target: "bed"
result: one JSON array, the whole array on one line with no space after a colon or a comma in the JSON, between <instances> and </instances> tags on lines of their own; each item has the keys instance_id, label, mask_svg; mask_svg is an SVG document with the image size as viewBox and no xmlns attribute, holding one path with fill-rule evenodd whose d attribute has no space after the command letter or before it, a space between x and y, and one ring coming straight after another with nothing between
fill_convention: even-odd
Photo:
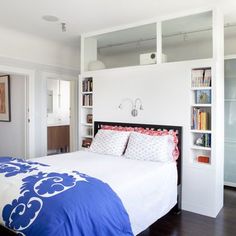
<instances>
[{"instance_id":1,"label":"bed","mask_svg":"<svg viewBox=\"0 0 236 236\"><path fill-rule=\"evenodd\" d=\"M38 173L45 172L49 168L51 173L70 173L77 177L81 184L78 186L82 186L91 178L95 182L99 180L98 184L102 188L110 188L114 191L112 197L108 196L108 199L102 199L103 203L110 204L109 199L117 197L115 206L110 205L108 211L112 211L112 215L107 216L109 223L117 225L125 231L121 233L116 233L120 231L116 231L102 234L105 235L137 235L143 231L160 218L174 208L177 210L181 208L180 204L181 190L181 155L177 161L177 166L175 162L164 163L134 160L84 151L80 151L71 153L38 158L30 160L33 164L28 168L35 169L39 169ZM4 207L7 205L15 209L12 205L14 201L9 200L13 194L18 195L14 192L22 186L20 184L15 191L14 187L18 185L18 175L13 176L8 180L3 183L1 177L2 172L0 170L0 184L1 188L0 203L0 211L4 212ZM143 127L147 129L160 129L175 130L178 134L178 147L181 153L181 134L182 128L175 126L167 126L135 124L108 122L94 122L94 129L95 135L103 125L115 125L125 127ZM92 199L96 196L100 197L101 191L97 193L90 192L86 195L86 199ZM116 218L111 220L119 210L123 218L118 223ZM4 235L13 235L11 231L6 231L6 227L1 226L0 233L4 231ZM6 226L6 221L3 220L4 213L0 218L0 224ZM98 230L93 233L87 233L87 235L101 235ZM98 215L99 206L96 206L98 209L92 209ZM23 189L22 193L29 191L29 189ZM72 235L65 231L63 235ZM125 225L123 221L127 221L129 224ZM98 221L101 226L98 218L92 222ZM30 175L27 172L22 175ZM71 225L74 221L68 221ZM53 209L58 216L57 210ZM55 223L54 216L52 225ZM33 169L31 173L36 173ZM68 184L67 189L71 188ZM90 223L86 221L87 226ZM47 235L54 235L49 233ZM86 235L85 233L79 235ZM44 194L50 194L50 192Z\"/></svg>"}]
</instances>

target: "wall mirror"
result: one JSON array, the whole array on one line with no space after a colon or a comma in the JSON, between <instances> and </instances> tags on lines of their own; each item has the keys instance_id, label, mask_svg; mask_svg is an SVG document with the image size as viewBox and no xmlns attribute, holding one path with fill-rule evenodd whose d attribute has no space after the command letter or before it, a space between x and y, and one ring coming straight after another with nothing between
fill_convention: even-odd
<instances>
[{"instance_id":1,"label":"wall mirror","mask_svg":"<svg viewBox=\"0 0 236 236\"><path fill-rule=\"evenodd\" d=\"M53 91L51 90L47 90L47 113L53 113Z\"/></svg>"}]
</instances>

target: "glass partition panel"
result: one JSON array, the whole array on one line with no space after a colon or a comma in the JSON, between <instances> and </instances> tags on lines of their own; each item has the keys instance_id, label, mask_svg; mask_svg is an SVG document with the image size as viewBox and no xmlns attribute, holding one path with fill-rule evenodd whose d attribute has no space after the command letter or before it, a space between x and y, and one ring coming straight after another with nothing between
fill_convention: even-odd
<instances>
[{"instance_id":1,"label":"glass partition panel","mask_svg":"<svg viewBox=\"0 0 236 236\"><path fill-rule=\"evenodd\" d=\"M162 51L166 56L168 62L191 60L198 59L213 58L212 21L212 11L208 12L187 16L169 20L162 22Z\"/></svg>"},{"instance_id":2,"label":"glass partition panel","mask_svg":"<svg viewBox=\"0 0 236 236\"><path fill-rule=\"evenodd\" d=\"M85 71L90 70L95 70L109 68L123 67L150 64L156 64L156 23L151 23L153 24L144 25L137 27L131 28L99 35L85 39Z\"/></svg>"},{"instance_id":3,"label":"glass partition panel","mask_svg":"<svg viewBox=\"0 0 236 236\"><path fill-rule=\"evenodd\" d=\"M225 167L224 171L225 175L225 182L229 184L236 184L236 154L235 156L236 150L236 59L231 59L229 60L225 60L225 163Z\"/></svg>"},{"instance_id":4,"label":"glass partition panel","mask_svg":"<svg viewBox=\"0 0 236 236\"><path fill-rule=\"evenodd\" d=\"M226 23L224 29L224 47L225 55L235 55L236 53L236 42L235 44L236 36L236 22L232 23Z\"/></svg>"}]
</instances>

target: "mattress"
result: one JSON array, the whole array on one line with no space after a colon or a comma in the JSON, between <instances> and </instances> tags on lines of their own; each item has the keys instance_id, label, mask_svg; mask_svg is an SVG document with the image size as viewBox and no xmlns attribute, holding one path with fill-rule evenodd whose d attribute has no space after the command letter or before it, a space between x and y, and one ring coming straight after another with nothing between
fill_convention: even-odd
<instances>
[{"instance_id":1,"label":"mattress","mask_svg":"<svg viewBox=\"0 0 236 236\"><path fill-rule=\"evenodd\" d=\"M129 215L132 229L134 234L136 235L143 231L158 219L165 215L168 211L174 207L177 202L177 170L175 162L164 163L135 160L126 159L122 157L118 157L93 153L86 151L80 151L71 153L50 156L32 159L30 160L51 165L60 169L64 168L66 170L77 170L80 172L99 179L108 184L117 194L120 198L125 208Z\"/></svg>"}]
</instances>

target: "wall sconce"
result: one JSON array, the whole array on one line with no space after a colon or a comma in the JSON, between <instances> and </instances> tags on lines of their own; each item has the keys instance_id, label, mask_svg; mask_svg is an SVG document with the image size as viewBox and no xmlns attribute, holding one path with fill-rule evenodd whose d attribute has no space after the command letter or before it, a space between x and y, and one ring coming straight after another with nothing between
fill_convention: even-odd
<instances>
[{"instance_id":1,"label":"wall sconce","mask_svg":"<svg viewBox=\"0 0 236 236\"><path fill-rule=\"evenodd\" d=\"M136 98L133 102L133 100L129 98L124 98L126 99L123 99L118 108L121 109L123 109L124 103L130 103L131 105L131 114L134 118L135 117L138 115L138 110L144 110L143 107L142 102L140 98Z\"/></svg>"}]
</instances>

